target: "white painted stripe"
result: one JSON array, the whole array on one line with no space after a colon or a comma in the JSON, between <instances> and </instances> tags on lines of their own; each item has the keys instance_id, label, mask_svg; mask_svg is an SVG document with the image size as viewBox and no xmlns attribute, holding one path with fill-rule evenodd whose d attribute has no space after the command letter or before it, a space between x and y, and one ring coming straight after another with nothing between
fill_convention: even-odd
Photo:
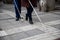
<instances>
[{"instance_id":1,"label":"white painted stripe","mask_svg":"<svg viewBox=\"0 0 60 40\"><path fill-rule=\"evenodd\" d=\"M60 20L50 21L50 22L43 23L47 25L57 25L57 24L60 24ZM6 12L9 15L13 17L15 17L15 13L11 11L8 11L8 10L3 10L4 13ZM40 16L47 16L47 15L51 15L51 14L40 15ZM22 10L22 12L26 12L26 10ZM56 14L55 16L57 16ZM7 11L7 12L6 12ZM23 17L23 16L22 16Z\"/></svg>"},{"instance_id":2,"label":"white painted stripe","mask_svg":"<svg viewBox=\"0 0 60 40\"><path fill-rule=\"evenodd\" d=\"M0 13L1 14L6 14L4 13Z\"/></svg>"},{"instance_id":3,"label":"white painted stripe","mask_svg":"<svg viewBox=\"0 0 60 40\"><path fill-rule=\"evenodd\" d=\"M31 30L37 28L43 31L48 33L57 32L59 30L57 29L46 25L42 25L41 27L41 24L38 24L34 25L30 25L23 27L14 28L6 31L7 34L10 35L12 34L21 32Z\"/></svg>"},{"instance_id":4,"label":"white painted stripe","mask_svg":"<svg viewBox=\"0 0 60 40\"><path fill-rule=\"evenodd\" d=\"M56 21L52 21L44 23L44 24L49 25L55 25L60 24L60 20L54 20Z\"/></svg>"},{"instance_id":5,"label":"white painted stripe","mask_svg":"<svg viewBox=\"0 0 60 40\"><path fill-rule=\"evenodd\" d=\"M58 31L59 30L55 28L50 26L44 25L42 23L42 25L39 23L37 23L37 24L25 26L26 27L20 27L11 29L6 31L7 34L10 35L15 33L19 33L19 32L31 30L37 28L45 32L48 32L49 33ZM57 21L58 21L58 20L57 19ZM59 21L60 21L60 20L59 19ZM45 22L45 24L46 24L46 23Z\"/></svg>"},{"instance_id":6,"label":"white painted stripe","mask_svg":"<svg viewBox=\"0 0 60 40\"><path fill-rule=\"evenodd\" d=\"M3 10L3 12L13 17L15 17L15 12L14 12L7 10ZM45 14L43 15L39 15L42 17L43 16L52 15L50 14ZM22 10L21 12L26 12L26 10ZM42 13L46 13L44 12L38 12L38 14ZM34 15L36 14L31 14Z\"/></svg>"},{"instance_id":7,"label":"white painted stripe","mask_svg":"<svg viewBox=\"0 0 60 40\"><path fill-rule=\"evenodd\" d=\"M57 29L53 27L42 24L43 25L38 27L40 28L37 28L45 32L50 33L58 31L60 29Z\"/></svg>"},{"instance_id":8,"label":"white painted stripe","mask_svg":"<svg viewBox=\"0 0 60 40\"><path fill-rule=\"evenodd\" d=\"M40 30L41 30L47 33L43 34L37 35L27 38L21 40L38 40L36 39L42 40L40 39L45 40L42 38L47 38L45 39L51 38L48 40L52 39L60 37L60 36L56 37L53 38L53 35L57 35L60 34L60 30L57 29L50 26L45 25L45 26L42 25L41 27L38 23L39 26L38 26Z\"/></svg>"},{"instance_id":9,"label":"white painted stripe","mask_svg":"<svg viewBox=\"0 0 60 40\"><path fill-rule=\"evenodd\" d=\"M40 39L45 40L42 38L46 38L47 40L50 39L48 40L58 38L56 37L59 33L60 35L60 30L57 29L53 27L45 25L42 25L42 26L38 24L37 28L38 26L38 30L39 29L47 33L43 34L37 35L27 38L21 40L38 40L36 39L42 40ZM54 38L52 37L55 36ZM59 35L58 37L60 37Z\"/></svg>"},{"instance_id":10,"label":"white painted stripe","mask_svg":"<svg viewBox=\"0 0 60 40\"><path fill-rule=\"evenodd\" d=\"M13 11L6 10L3 9L3 12L11 12ZM26 10L21 10L21 12L26 12ZM13 13L14 13L15 12L13 12Z\"/></svg>"},{"instance_id":11,"label":"white painted stripe","mask_svg":"<svg viewBox=\"0 0 60 40\"><path fill-rule=\"evenodd\" d=\"M13 17L15 17L15 13L11 11L5 10L3 10L3 13L7 14Z\"/></svg>"},{"instance_id":12,"label":"white painted stripe","mask_svg":"<svg viewBox=\"0 0 60 40\"><path fill-rule=\"evenodd\" d=\"M7 10L3 10L3 12L13 17L15 17L15 12L9 11ZM26 12L26 10L22 10L21 12Z\"/></svg>"},{"instance_id":13,"label":"white painted stripe","mask_svg":"<svg viewBox=\"0 0 60 40\"><path fill-rule=\"evenodd\" d=\"M3 36L8 35L5 31L0 31L0 36Z\"/></svg>"},{"instance_id":14,"label":"white painted stripe","mask_svg":"<svg viewBox=\"0 0 60 40\"><path fill-rule=\"evenodd\" d=\"M41 40L42 38L42 40L50 38L48 39L54 39L60 37L59 33L60 34L59 32L60 32L60 31L57 31L58 32L54 32L50 34L51 33L48 33L37 35L30 37L22 39L20 40L39 40L37 39Z\"/></svg>"},{"instance_id":15,"label":"white painted stripe","mask_svg":"<svg viewBox=\"0 0 60 40\"><path fill-rule=\"evenodd\" d=\"M33 25L29 25L27 26L15 28L8 30L4 31L9 35L11 35L12 34L21 32L31 30L36 28L38 28L33 26Z\"/></svg>"}]
</instances>

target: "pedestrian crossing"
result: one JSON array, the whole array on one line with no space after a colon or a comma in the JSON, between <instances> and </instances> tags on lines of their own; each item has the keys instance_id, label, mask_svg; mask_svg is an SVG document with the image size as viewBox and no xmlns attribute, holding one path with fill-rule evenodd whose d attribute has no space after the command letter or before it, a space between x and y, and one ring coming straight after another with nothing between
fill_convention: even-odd
<instances>
[{"instance_id":1,"label":"pedestrian crossing","mask_svg":"<svg viewBox=\"0 0 60 40\"><path fill-rule=\"evenodd\" d=\"M17 27L9 29L8 30L4 30L0 31L1 35L0 33L0 36L4 36L8 38L8 35L10 40L18 40L16 39L21 40L54 40L55 38L59 38L60 36L60 29L56 28L50 25L56 25L60 24L60 19L56 19L58 20L47 21L49 22L42 22L44 23L37 22L32 25L28 24L30 25L26 25L21 27L20 26L19 24L16 24L20 27L15 26ZM46 14L42 16L41 14L42 18L44 16L50 15L51 14ZM13 16L12 13L11 15ZM9 15L10 15L10 14L9 13ZM56 17L56 16L55 15L55 17ZM11 38L12 36L12 39Z\"/></svg>"},{"instance_id":2,"label":"pedestrian crossing","mask_svg":"<svg viewBox=\"0 0 60 40\"><path fill-rule=\"evenodd\" d=\"M7 35L8 34L4 31L0 31L0 37L3 36Z\"/></svg>"}]
</instances>

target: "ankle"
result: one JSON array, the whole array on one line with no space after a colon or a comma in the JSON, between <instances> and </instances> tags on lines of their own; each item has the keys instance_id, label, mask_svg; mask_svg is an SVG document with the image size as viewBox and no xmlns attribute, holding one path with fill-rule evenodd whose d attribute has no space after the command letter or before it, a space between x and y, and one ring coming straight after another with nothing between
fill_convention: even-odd
<instances>
[{"instance_id":1,"label":"ankle","mask_svg":"<svg viewBox=\"0 0 60 40\"><path fill-rule=\"evenodd\" d=\"M33 24L33 21L30 20L29 23L32 24Z\"/></svg>"}]
</instances>

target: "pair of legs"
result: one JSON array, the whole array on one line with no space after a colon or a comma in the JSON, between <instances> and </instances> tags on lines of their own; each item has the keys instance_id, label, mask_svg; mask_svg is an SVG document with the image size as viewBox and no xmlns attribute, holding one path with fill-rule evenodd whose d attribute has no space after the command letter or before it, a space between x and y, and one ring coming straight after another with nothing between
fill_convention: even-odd
<instances>
[{"instance_id":1,"label":"pair of legs","mask_svg":"<svg viewBox=\"0 0 60 40\"><path fill-rule=\"evenodd\" d=\"M27 8L26 7L27 11L26 18L26 21L27 19L31 25L32 23L33 25L32 16L33 9L31 5ZM28 20L28 19L29 19L30 20Z\"/></svg>"},{"instance_id":2,"label":"pair of legs","mask_svg":"<svg viewBox=\"0 0 60 40\"><path fill-rule=\"evenodd\" d=\"M28 20L30 24L33 24L32 17L33 7L32 9L31 5L27 8L25 9L27 9L26 20L27 22ZM16 21L20 21L18 20L21 19L21 15L20 17L21 11L21 6L18 5L18 10L19 8L20 14L18 11L16 7L15 6L16 17Z\"/></svg>"}]
</instances>

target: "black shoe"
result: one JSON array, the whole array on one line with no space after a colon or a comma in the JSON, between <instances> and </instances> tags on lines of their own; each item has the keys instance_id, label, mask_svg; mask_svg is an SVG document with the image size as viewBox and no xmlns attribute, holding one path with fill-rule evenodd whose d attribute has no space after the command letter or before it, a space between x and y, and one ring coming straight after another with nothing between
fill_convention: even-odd
<instances>
[{"instance_id":1,"label":"black shoe","mask_svg":"<svg viewBox=\"0 0 60 40\"><path fill-rule=\"evenodd\" d=\"M28 21L28 17L26 17L26 21Z\"/></svg>"},{"instance_id":2,"label":"black shoe","mask_svg":"<svg viewBox=\"0 0 60 40\"><path fill-rule=\"evenodd\" d=\"M29 21L30 24L33 24L33 21Z\"/></svg>"},{"instance_id":3,"label":"black shoe","mask_svg":"<svg viewBox=\"0 0 60 40\"><path fill-rule=\"evenodd\" d=\"M26 21L28 21L28 15L26 13Z\"/></svg>"},{"instance_id":4,"label":"black shoe","mask_svg":"<svg viewBox=\"0 0 60 40\"><path fill-rule=\"evenodd\" d=\"M19 18L16 18L16 21L19 21Z\"/></svg>"}]
</instances>

